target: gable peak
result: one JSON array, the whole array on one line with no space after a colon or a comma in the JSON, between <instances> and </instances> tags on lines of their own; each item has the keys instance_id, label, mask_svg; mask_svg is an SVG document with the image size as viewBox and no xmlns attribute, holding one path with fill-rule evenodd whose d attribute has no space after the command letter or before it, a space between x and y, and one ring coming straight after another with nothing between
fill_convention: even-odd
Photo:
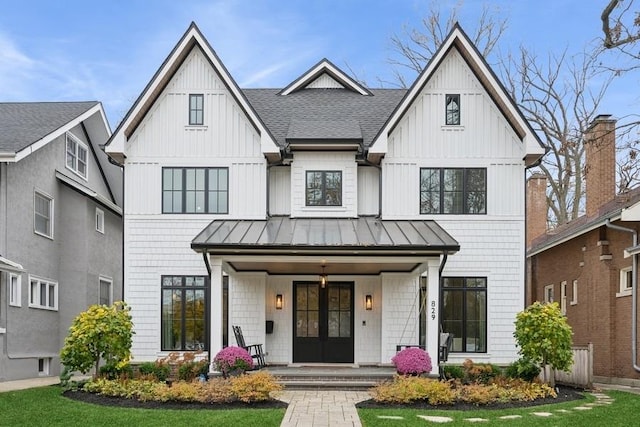
<instances>
[{"instance_id":1,"label":"gable peak","mask_svg":"<svg viewBox=\"0 0 640 427\"><path fill-rule=\"evenodd\" d=\"M317 63L282 90L278 95L287 95L300 90L307 89L335 89L337 88L350 90L365 96L373 95L368 89L335 65L325 57Z\"/></svg>"}]
</instances>

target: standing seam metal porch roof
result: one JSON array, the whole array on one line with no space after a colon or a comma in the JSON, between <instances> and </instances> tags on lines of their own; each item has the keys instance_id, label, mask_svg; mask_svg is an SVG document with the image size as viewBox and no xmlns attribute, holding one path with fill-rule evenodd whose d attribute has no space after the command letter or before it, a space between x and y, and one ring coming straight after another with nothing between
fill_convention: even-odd
<instances>
[{"instance_id":1,"label":"standing seam metal porch roof","mask_svg":"<svg viewBox=\"0 0 640 427\"><path fill-rule=\"evenodd\" d=\"M272 217L266 220L214 220L193 239L191 248L199 252L214 252L218 254L259 253L319 253L323 251L361 253L374 253L379 255L394 254L410 254L414 255L433 254L445 252L452 253L459 251L459 243L433 220L382 220L372 217L365 217L350 219Z\"/></svg>"}]
</instances>

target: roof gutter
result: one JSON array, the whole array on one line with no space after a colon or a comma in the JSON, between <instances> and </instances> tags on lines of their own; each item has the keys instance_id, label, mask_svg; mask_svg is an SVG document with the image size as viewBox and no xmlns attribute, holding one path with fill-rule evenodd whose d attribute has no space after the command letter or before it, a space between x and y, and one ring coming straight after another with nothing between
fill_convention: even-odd
<instances>
[{"instance_id":1,"label":"roof gutter","mask_svg":"<svg viewBox=\"0 0 640 427\"><path fill-rule=\"evenodd\" d=\"M632 367L638 372L640 372L640 367L637 363L637 320L638 316L637 303L637 262L638 254L633 254L632 263L632 340L631 344L632 356ZM611 224L610 219L607 219L605 225L609 228L624 232L632 233L633 237L633 247L638 246L638 234L636 230L629 228Z\"/></svg>"}]
</instances>

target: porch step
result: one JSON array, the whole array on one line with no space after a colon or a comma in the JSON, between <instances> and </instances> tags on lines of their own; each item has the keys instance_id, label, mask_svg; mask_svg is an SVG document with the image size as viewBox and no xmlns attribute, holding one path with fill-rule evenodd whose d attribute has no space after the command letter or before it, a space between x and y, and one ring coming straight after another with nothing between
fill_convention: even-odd
<instances>
[{"instance_id":1,"label":"porch step","mask_svg":"<svg viewBox=\"0 0 640 427\"><path fill-rule=\"evenodd\" d=\"M366 390L374 386L378 383L392 378L395 372L394 369L382 367L364 367L360 368L344 367L269 367L264 368L277 378L278 380L286 389L295 390L348 390L361 391Z\"/></svg>"}]
</instances>

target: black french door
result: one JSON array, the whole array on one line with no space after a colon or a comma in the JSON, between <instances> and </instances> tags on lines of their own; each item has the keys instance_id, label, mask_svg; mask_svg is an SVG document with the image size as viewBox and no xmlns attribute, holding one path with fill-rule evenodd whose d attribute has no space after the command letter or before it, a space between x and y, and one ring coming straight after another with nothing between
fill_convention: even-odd
<instances>
[{"instance_id":1,"label":"black french door","mask_svg":"<svg viewBox=\"0 0 640 427\"><path fill-rule=\"evenodd\" d=\"M353 321L354 317L353 308L353 282L328 282L324 288L317 282L294 282L294 301L293 320L294 324L293 357L293 363L315 362L320 363L353 363L354 359Z\"/></svg>"}]
</instances>

